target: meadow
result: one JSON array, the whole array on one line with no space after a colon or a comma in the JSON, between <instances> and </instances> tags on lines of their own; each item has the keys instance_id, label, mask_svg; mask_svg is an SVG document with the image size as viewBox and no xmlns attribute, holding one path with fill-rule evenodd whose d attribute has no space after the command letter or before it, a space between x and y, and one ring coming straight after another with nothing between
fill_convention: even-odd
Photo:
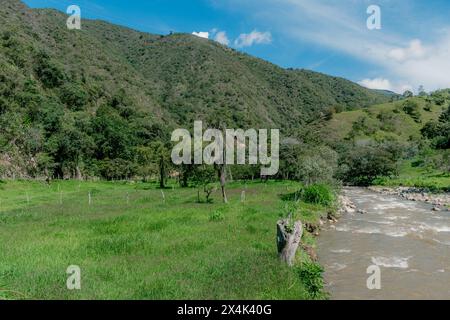
<instances>
[{"instance_id":1,"label":"meadow","mask_svg":"<svg viewBox=\"0 0 450 320\"><path fill-rule=\"evenodd\" d=\"M297 182L235 182L228 186L229 204L222 204L219 192L214 193L212 203L197 203L197 190L193 188L180 188L173 182L163 192L153 183L53 181L50 185L37 181L2 181L0 185L0 299L306 299L311 296L300 278L298 268L288 268L278 260L276 246L276 221L286 213L292 202L288 196L300 187ZM326 207L300 203L301 220L316 221L320 215L326 214ZM68 290L66 268L75 264L81 268L81 290ZM313 244L313 238L306 234L304 241ZM245 202L240 198L245 189Z\"/></svg>"},{"instance_id":2,"label":"meadow","mask_svg":"<svg viewBox=\"0 0 450 320\"><path fill-rule=\"evenodd\" d=\"M434 192L450 192L450 172L445 172L431 168L425 167L419 167L414 165L414 161L404 161L399 167L399 172L398 176L390 178L380 178L375 181L375 184L384 186L395 187L401 186L408 187L424 188Z\"/></svg>"}]
</instances>

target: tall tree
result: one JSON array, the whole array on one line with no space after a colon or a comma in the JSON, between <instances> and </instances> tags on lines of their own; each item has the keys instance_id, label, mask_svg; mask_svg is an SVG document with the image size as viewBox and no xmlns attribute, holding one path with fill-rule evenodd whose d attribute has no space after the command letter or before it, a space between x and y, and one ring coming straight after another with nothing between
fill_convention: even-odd
<instances>
[{"instance_id":1,"label":"tall tree","mask_svg":"<svg viewBox=\"0 0 450 320\"><path fill-rule=\"evenodd\" d=\"M166 186L165 184L168 171L171 164L170 151L163 142L158 141L152 143L151 146L153 155L152 158L153 162L158 166L159 180L160 188L165 188Z\"/></svg>"}]
</instances>

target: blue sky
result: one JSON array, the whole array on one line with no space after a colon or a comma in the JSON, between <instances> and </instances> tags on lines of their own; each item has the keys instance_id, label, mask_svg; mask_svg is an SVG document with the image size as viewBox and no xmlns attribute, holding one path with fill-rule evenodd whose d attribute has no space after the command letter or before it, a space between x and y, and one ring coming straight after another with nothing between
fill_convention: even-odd
<instances>
[{"instance_id":1,"label":"blue sky","mask_svg":"<svg viewBox=\"0 0 450 320\"><path fill-rule=\"evenodd\" d=\"M166 34L171 31L193 33L212 39L285 67L304 68L344 77L371 88L389 89L398 92L424 85L426 90L450 87L450 0L341 0L337 1L325 0L135 0L24 0L30 7L50 7L65 11L68 6L74 4L80 6L82 18L97 18L151 33ZM381 30L368 30L366 23L369 16L366 9L371 5L378 5L381 10Z\"/></svg>"}]
</instances>

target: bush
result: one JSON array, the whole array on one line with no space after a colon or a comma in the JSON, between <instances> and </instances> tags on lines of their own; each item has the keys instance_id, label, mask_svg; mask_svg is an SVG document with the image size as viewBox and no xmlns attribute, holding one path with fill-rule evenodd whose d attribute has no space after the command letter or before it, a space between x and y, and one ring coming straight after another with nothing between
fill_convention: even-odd
<instances>
[{"instance_id":1,"label":"bush","mask_svg":"<svg viewBox=\"0 0 450 320\"><path fill-rule=\"evenodd\" d=\"M316 184L306 187L303 191L303 200L308 203L317 204L327 206L332 205L335 199L334 193L329 186L321 184Z\"/></svg>"},{"instance_id":2,"label":"bush","mask_svg":"<svg viewBox=\"0 0 450 320\"><path fill-rule=\"evenodd\" d=\"M371 185L376 178L389 177L397 174L397 161L401 152L398 150L390 150L391 148L386 145L380 144L381 145L369 146L356 146L344 153L340 164L340 177L347 183L354 185L366 186Z\"/></svg>"},{"instance_id":3,"label":"bush","mask_svg":"<svg viewBox=\"0 0 450 320\"><path fill-rule=\"evenodd\" d=\"M210 214L209 220L215 222L221 221L224 220L224 216L222 212L218 210L215 211Z\"/></svg>"},{"instance_id":4,"label":"bush","mask_svg":"<svg viewBox=\"0 0 450 320\"><path fill-rule=\"evenodd\" d=\"M46 53L42 52L38 54L36 63L35 67L35 71L38 77L41 81L45 87L50 88L58 87L62 84L65 78L65 75L58 65L55 64Z\"/></svg>"},{"instance_id":5,"label":"bush","mask_svg":"<svg viewBox=\"0 0 450 320\"><path fill-rule=\"evenodd\" d=\"M76 111L82 110L84 106L88 103L88 95L85 91L83 87L77 84L68 83L62 86L60 95L61 101L67 105L69 109Z\"/></svg>"},{"instance_id":6,"label":"bush","mask_svg":"<svg viewBox=\"0 0 450 320\"><path fill-rule=\"evenodd\" d=\"M408 100L404 102L403 107L403 111L410 116L412 117L415 122L420 123L421 121L421 116L418 103L411 100Z\"/></svg>"},{"instance_id":7,"label":"bush","mask_svg":"<svg viewBox=\"0 0 450 320\"><path fill-rule=\"evenodd\" d=\"M298 272L301 281L305 286L311 298L316 299L325 298L327 294L323 291L324 285L324 281L322 275L324 271L323 268L319 264L311 262L304 262L299 268Z\"/></svg>"}]
</instances>

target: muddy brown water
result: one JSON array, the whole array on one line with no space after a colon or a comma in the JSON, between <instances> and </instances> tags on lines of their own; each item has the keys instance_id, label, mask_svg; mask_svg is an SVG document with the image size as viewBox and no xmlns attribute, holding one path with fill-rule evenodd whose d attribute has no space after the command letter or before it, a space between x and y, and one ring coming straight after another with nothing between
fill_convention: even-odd
<instances>
[{"instance_id":1,"label":"muddy brown water","mask_svg":"<svg viewBox=\"0 0 450 320\"><path fill-rule=\"evenodd\" d=\"M367 211L365 215L356 212L352 214L344 214L338 223L326 226L318 240L318 259L325 269L326 289L334 299L450 299L450 212L434 212L431 205L425 203L409 201L393 196L382 195L362 188L347 188L344 192L355 204L360 209ZM368 266L378 266L380 271L381 289L368 290L367 279L372 275L367 273Z\"/></svg>"}]
</instances>

